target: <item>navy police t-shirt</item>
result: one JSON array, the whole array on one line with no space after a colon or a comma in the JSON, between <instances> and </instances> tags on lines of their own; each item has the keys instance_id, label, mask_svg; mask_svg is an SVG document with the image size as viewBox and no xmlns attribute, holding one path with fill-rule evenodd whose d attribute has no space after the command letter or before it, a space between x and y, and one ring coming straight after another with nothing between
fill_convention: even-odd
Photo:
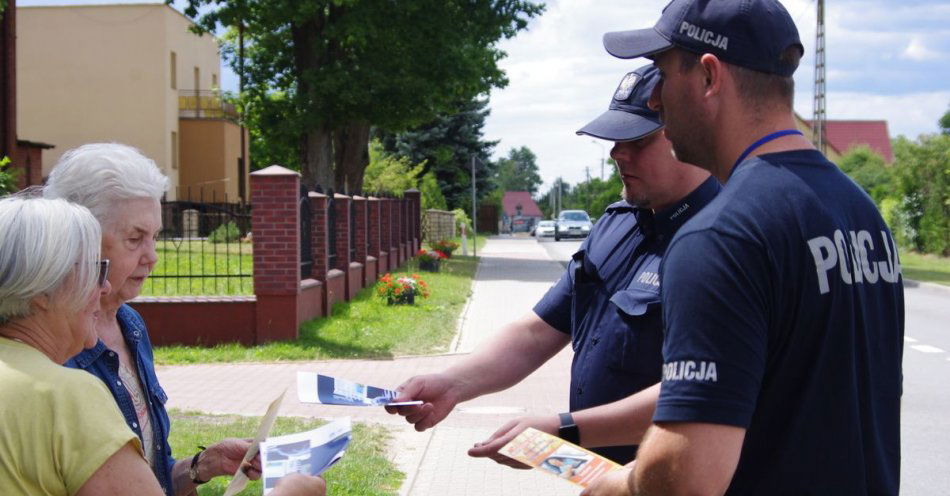
<instances>
[{"instance_id":1,"label":"navy police t-shirt","mask_svg":"<svg viewBox=\"0 0 950 496\"><path fill-rule=\"evenodd\" d=\"M760 155L740 163L720 195L678 232L665 256L661 271L662 303L665 324L663 380L654 421L726 424L747 429L738 466L727 494L803 495L808 494L897 494L899 489L901 368L904 323L903 292L899 261L894 240L870 198L833 164L813 149Z\"/></svg>"}]
</instances>

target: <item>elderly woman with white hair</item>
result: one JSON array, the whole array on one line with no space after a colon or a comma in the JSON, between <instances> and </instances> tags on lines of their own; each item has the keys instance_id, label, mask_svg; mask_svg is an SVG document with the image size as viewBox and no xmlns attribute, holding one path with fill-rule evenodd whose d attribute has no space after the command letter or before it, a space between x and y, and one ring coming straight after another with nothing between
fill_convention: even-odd
<instances>
[{"instance_id":1,"label":"elderly woman with white hair","mask_svg":"<svg viewBox=\"0 0 950 496\"><path fill-rule=\"evenodd\" d=\"M163 491L143 456L140 438L123 422L123 416L103 383L89 374L60 365L85 347L95 346L97 322L102 318L99 302L110 294L109 261L100 258L100 225L87 209L61 200L13 197L0 199L0 494L7 496L163 496ZM325 484L320 478L298 475L283 479L272 494L290 496L325 495Z\"/></svg>"},{"instance_id":2,"label":"elderly woman with white hair","mask_svg":"<svg viewBox=\"0 0 950 496\"><path fill-rule=\"evenodd\" d=\"M138 296L157 260L156 243L162 225L160 201L168 185L168 180L151 160L132 147L112 143L88 144L66 152L52 170L44 190L46 198L63 198L87 207L102 225L102 254L111 261L110 281L113 291L101 298L102 314L96 325L99 341L70 360L67 366L83 369L99 377L107 386L123 414L127 425L141 439L148 461L167 496L190 494L197 486L219 475L232 475L237 469L249 445L247 440L225 439L184 459L174 460L168 442L170 424L165 407L167 397L155 374L152 348L144 320L126 302ZM248 473L260 477L259 459Z\"/></svg>"},{"instance_id":3,"label":"elderly woman with white hair","mask_svg":"<svg viewBox=\"0 0 950 496\"><path fill-rule=\"evenodd\" d=\"M132 494L128 487L136 487L135 494L160 496L160 488L143 459L139 439L122 421L122 417L103 384L90 375L60 365L80 350L95 343L100 297L109 293L108 261L100 261L100 226L87 209L59 200L13 197L0 200L0 399L0 493L6 496Z\"/></svg>"}]
</instances>

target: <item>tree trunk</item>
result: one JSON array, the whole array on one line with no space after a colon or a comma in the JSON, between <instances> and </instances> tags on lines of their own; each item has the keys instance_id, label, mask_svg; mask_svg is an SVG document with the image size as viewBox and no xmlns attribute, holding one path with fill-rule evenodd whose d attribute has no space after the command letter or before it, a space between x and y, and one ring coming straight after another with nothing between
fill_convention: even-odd
<instances>
[{"instance_id":1,"label":"tree trunk","mask_svg":"<svg viewBox=\"0 0 950 496\"><path fill-rule=\"evenodd\" d=\"M331 131L323 126L302 133L301 142L301 165L302 183L309 189L313 189L315 185L321 186L325 192L327 188L334 187L333 176L333 151Z\"/></svg>"},{"instance_id":2,"label":"tree trunk","mask_svg":"<svg viewBox=\"0 0 950 496\"><path fill-rule=\"evenodd\" d=\"M370 125L365 122L350 122L337 129L334 134L335 182L337 190L352 194L361 191L364 173L369 161L368 147L370 136Z\"/></svg>"}]
</instances>

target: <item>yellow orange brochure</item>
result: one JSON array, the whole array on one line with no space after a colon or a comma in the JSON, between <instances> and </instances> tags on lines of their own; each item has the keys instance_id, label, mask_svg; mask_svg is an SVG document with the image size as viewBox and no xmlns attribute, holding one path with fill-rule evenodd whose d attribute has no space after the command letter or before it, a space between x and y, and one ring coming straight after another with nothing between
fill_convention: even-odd
<instances>
[{"instance_id":1,"label":"yellow orange brochure","mask_svg":"<svg viewBox=\"0 0 950 496\"><path fill-rule=\"evenodd\" d=\"M616 469L621 468L619 464L550 434L532 428L528 428L499 450L499 453L583 487L587 487L592 482L601 476Z\"/></svg>"}]
</instances>

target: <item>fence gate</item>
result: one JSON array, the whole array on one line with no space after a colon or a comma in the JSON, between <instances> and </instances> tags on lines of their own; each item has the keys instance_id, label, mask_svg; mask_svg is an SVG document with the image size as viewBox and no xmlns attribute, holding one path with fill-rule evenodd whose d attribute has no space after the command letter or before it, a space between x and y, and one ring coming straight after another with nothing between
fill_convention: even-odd
<instances>
[{"instance_id":1,"label":"fence gate","mask_svg":"<svg viewBox=\"0 0 950 496\"><path fill-rule=\"evenodd\" d=\"M329 187L327 194L327 228L328 266L328 270L336 268L337 253L336 238L336 219L337 219L334 190Z\"/></svg>"}]
</instances>

